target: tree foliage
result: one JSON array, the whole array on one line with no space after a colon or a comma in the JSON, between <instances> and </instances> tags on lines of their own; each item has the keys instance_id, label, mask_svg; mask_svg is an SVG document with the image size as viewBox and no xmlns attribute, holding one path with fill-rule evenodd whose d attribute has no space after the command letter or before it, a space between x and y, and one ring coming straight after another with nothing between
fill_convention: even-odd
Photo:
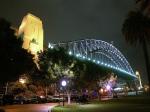
<instances>
[{"instance_id":1,"label":"tree foliage","mask_svg":"<svg viewBox=\"0 0 150 112\"><path fill-rule=\"evenodd\" d=\"M39 54L39 59L38 63L41 71L41 77L45 77L43 78L48 81L49 84L52 83L60 81L62 78L66 78L70 80L72 82L70 83L72 87L73 88L79 89L84 88L89 88L95 86L95 85L97 81L101 77L108 71L98 65L86 60L79 59L73 56L68 54L67 50L63 49L65 48L58 47L53 49L48 49L43 52Z\"/></svg>"},{"instance_id":2,"label":"tree foliage","mask_svg":"<svg viewBox=\"0 0 150 112\"><path fill-rule=\"evenodd\" d=\"M76 62L72 56L68 55L66 51L64 50L66 49L60 48L56 48L54 49L48 49L43 52L39 54L39 60L38 62L41 72L45 78L52 82L54 82L61 78L66 76L69 77L73 77L74 73L74 67L76 67L75 64Z\"/></svg>"},{"instance_id":3,"label":"tree foliage","mask_svg":"<svg viewBox=\"0 0 150 112\"><path fill-rule=\"evenodd\" d=\"M150 18L149 18L145 16L143 16L143 15L140 11L134 12L136 11L131 11L128 16L124 22L122 30L123 34L125 37L125 38L127 41L128 42L132 44L140 43L144 43L142 42L146 40L149 41L150 41Z\"/></svg>"}]
</instances>

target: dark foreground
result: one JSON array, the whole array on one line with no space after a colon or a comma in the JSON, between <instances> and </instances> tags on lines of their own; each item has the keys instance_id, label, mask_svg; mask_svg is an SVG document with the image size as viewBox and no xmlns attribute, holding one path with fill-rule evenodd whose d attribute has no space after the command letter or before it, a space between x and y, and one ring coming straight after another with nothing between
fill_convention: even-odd
<instances>
[{"instance_id":1,"label":"dark foreground","mask_svg":"<svg viewBox=\"0 0 150 112\"><path fill-rule=\"evenodd\" d=\"M102 101L92 101L85 104L80 104L74 103L70 105L65 104L65 107L61 106L56 106L53 110L52 112L150 112L150 97L126 97L124 98L119 98L110 100ZM58 104L54 103L47 103L45 104L32 104L14 105L0 106L0 108L5 110L5 112L48 112L49 108L53 107L53 106Z\"/></svg>"},{"instance_id":2,"label":"dark foreground","mask_svg":"<svg viewBox=\"0 0 150 112\"><path fill-rule=\"evenodd\" d=\"M55 105L57 104L53 103L47 103L45 104L28 104L18 105L14 105L0 106L0 109L4 109L5 111L6 112L48 112L49 108L50 108Z\"/></svg>"},{"instance_id":3,"label":"dark foreground","mask_svg":"<svg viewBox=\"0 0 150 112\"><path fill-rule=\"evenodd\" d=\"M150 97L124 97L126 98L121 98L115 99L104 101L94 101L90 102L87 104L77 104L67 105L64 107L60 106L56 106L53 110L53 112L150 112Z\"/></svg>"}]
</instances>

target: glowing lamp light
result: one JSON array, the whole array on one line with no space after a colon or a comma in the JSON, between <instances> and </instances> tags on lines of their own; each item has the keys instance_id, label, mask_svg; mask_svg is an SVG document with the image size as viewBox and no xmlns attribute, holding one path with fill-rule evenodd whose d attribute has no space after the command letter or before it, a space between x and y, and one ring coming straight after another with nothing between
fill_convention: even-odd
<instances>
[{"instance_id":1,"label":"glowing lamp light","mask_svg":"<svg viewBox=\"0 0 150 112\"><path fill-rule=\"evenodd\" d=\"M102 89L100 89L100 93L103 93L105 91Z\"/></svg>"},{"instance_id":2,"label":"glowing lamp light","mask_svg":"<svg viewBox=\"0 0 150 112\"><path fill-rule=\"evenodd\" d=\"M64 79L61 83L62 86L65 87L67 83L66 82Z\"/></svg>"},{"instance_id":3,"label":"glowing lamp light","mask_svg":"<svg viewBox=\"0 0 150 112\"><path fill-rule=\"evenodd\" d=\"M107 92L106 88L104 91L105 92Z\"/></svg>"},{"instance_id":4,"label":"glowing lamp light","mask_svg":"<svg viewBox=\"0 0 150 112\"><path fill-rule=\"evenodd\" d=\"M24 84L26 82L25 79L20 78L19 81L20 83Z\"/></svg>"},{"instance_id":5,"label":"glowing lamp light","mask_svg":"<svg viewBox=\"0 0 150 112\"><path fill-rule=\"evenodd\" d=\"M140 72L136 71L136 75L139 75L139 73Z\"/></svg>"},{"instance_id":6,"label":"glowing lamp light","mask_svg":"<svg viewBox=\"0 0 150 112\"><path fill-rule=\"evenodd\" d=\"M44 98L45 97L41 95L40 98Z\"/></svg>"},{"instance_id":7,"label":"glowing lamp light","mask_svg":"<svg viewBox=\"0 0 150 112\"><path fill-rule=\"evenodd\" d=\"M108 90L112 89L111 88L110 85L107 85L106 88Z\"/></svg>"}]
</instances>

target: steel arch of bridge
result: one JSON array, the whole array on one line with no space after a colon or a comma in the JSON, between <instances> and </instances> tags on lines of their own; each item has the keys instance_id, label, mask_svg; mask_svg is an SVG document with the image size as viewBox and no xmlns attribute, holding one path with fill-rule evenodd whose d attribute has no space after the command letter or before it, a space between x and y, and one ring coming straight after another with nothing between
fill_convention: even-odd
<instances>
[{"instance_id":1,"label":"steel arch of bridge","mask_svg":"<svg viewBox=\"0 0 150 112\"><path fill-rule=\"evenodd\" d=\"M115 47L111 44L101 40L91 39L84 39L82 40L78 40L65 43L59 43L59 46L66 47L68 48L68 51L70 55L74 55L79 58L86 59L95 63L99 64L99 65L107 67L124 73L129 75L133 77L137 77L136 76L129 63L120 51ZM50 46L52 47L53 46L49 44L49 46Z\"/></svg>"}]
</instances>

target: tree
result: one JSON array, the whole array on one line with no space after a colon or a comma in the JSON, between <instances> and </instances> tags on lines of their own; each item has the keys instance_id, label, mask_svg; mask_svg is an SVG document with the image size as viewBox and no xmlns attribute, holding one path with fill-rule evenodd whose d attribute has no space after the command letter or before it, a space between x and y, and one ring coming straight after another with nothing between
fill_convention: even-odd
<instances>
[{"instance_id":1,"label":"tree","mask_svg":"<svg viewBox=\"0 0 150 112\"><path fill-rule=\"evenodd\" d=\"M60 91L60 87L61 85L60 83L62 79L67 79L69 82L68 86L66 87L68 98L68 103L70 102L69 100L70 98L72 85L73 84L72 82L77 72L82 71L77 65L77 61L74 57L69 55L65 49L60 47L59 47L52 49L48 49L44 51L41 53L39 53L39 58L38 56L39 61L38 62L41 74L42 79L43 77L43 82L44 82L46 87L50 84L56 85L55 86L58 91Z\"/></svg>"},{"instance_id":2,"label":"tree","mask_svg":"<svg viewBox=\"0 0 150 112\"><path fill-rule=\"evenodd\" d=\"M49 84L54 84L55 82L55 85L58 84L58 91L60 87L60 82L62 79L66 79L69 80L69 84L67 84L68 86L66 87L68 92L68 97L70 95L72 90L76 90L79 91L87 89L88 90L97 89L97 82L99 81L100 77L104 76L109 70L107 70L100 66L92 62L78 58L72 55L69 55L67 50L63 48L59 47L55 47L57 48L49 49L48 49L40 53L38 58L39 60L38 62L41 74L41 78L46 85Z\"/></svg>"},{"instance_id":3,"label":"tree","mask_svg":"<svg viewBox=\"0 0 150 112\"><path fill-rule=\"evenodd\" d=\"M52 83L52 82L56 82L62 78L64 77L68 77L72 79L74 81L74 85L75 83L78 84L74 86L81 88L85 86L92 85L86 82L89 82L96 81L99 77L102 72L102 71L101 67L93 63L86 60L82 60L68 54L67 50L66 50L63 48L55 48L53 49L48 49L43 52L40 54L39 55L39 61L38 61L41 72L41 73L48 81Z\"/></svg>"},{"instance_id":4,"label":"tree","mask_svg":"<svg viewBox=\"0 0 150 112\"><path fill-rule=\"evenodd\" d=\"M75 62L74 61L72 57L68 55L67 55L66 51L62 48L57 48L55 49L48 49L39 54L39 59L38 57L39 61L38 62L40 69L41 72L46 79L51 82L55 82L61 78L65 76L69 77L73 76L73 71L71 71L71 69L74 65Z\"/></svg>"},{"instance_id":5,"label":"tree","mask_svg":"<svg viewBox=\"0 0 150 112\"><path fill-rule=\"evenodd\" d=\"M143 49L145 60L148 77L149 83L150 86L150 62L148 54L148 47L147 45L150 41L150 9L149 11L150 7L150 0L136 0L136 2L138 6L136 10L132 11L130 11L128 15L123 24L122 28L122 32L127 42L131 44L131 45L135 45L139 43L141 44Z\"/></svg>"},{"instance_id":6,"label":"tree","mask_svg":"<svg viewBox=\"0 0 150 112\"><path fill-rule=\"evenodd\" d=\"M12 28L10 23L6 20L2 18L0 18L0 53L1 51L0 56L1 61L0 66L1 81L0 83L3 83L9 81L15 80L19 78L19 75L26 74L30 73L34 67L36 67L35 63L33 62L33 58L34 56L29 53L24 49L22 47L22 43L23 43L22 39L16 36L15 33L16 33L14 29Z\"/></svg>"}]
</instances>

